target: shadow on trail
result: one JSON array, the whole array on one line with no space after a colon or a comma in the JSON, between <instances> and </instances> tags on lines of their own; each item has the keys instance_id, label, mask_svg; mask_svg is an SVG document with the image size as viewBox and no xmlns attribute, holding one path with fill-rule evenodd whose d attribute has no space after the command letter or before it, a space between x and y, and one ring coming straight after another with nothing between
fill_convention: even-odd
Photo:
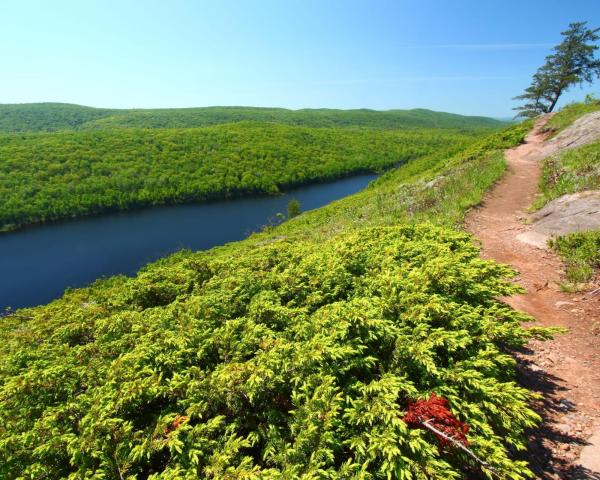
<instances>
[{"instance_id":1,"label":"shadow on trail","mask_svg":"<svg viewBox=\"0 0 600 480\"><path fill-rule=\"evenodd\" d=\"M542 422L539 427L528 432L529 442L527 451L516 455L521 459L528 461L537 478L548 479L591 480L600 480L600 475L578 465L573 465L573 461L561 457L557 452L567 452L573 447L581 447L587 445L586 441L576 433L561 431L556 422L556 418L574 411L576 406L561 396L568 390L560 385L561 379L547 372L532 362L531 357L534 351L525 347L516 352L517 364L517 380L520 385L542 396L534 402L533 407L542 418Z\"/></svg>"}]
</instances>

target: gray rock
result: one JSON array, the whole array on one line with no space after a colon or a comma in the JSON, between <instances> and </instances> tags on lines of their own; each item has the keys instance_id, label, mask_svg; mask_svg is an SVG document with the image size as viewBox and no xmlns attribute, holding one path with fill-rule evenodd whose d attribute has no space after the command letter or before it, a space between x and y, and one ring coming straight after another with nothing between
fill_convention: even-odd
<instances>
[{"instance_id":1,"label":"gray rock","mask_svg":"<svg viewBox=\"0 0 600 480\"><path fill-rule=\"evenodd\" d=\"M596 474L600 474L600 431L597 431L588 441L586 446L583 449L578 463L584 468L590 472L594 472Z\"/></svg>"},{"instance_id":2,"label":"gray rock","mask_svg":"<svg viewBox=\"0 0 600 480\"><path fill-rule=\"evenodd\" d=\"M588 144L600 139L600 112L593 112L578 119L571 125L551 139L545 144L544 149L551 152L558 150L563 150L575 148Z\"/></svg>"},{"instance_id":3,"label":"gray rock","mask_svg":"<svg viewBox=\"0 0 600 480\"><path fill-rule=\"evenodd\" d=\"M432 188L438 183L445 178L443 177L445 176L438 176L426 183L425 183L424 187L430 189L428 188Z\"/></svg>"},{"instance_id":4,"label":"gray rock","mask_svg":"<svg viewBox=\"0 0 600 480\"><path fill-rule=\"evenodd\" d=\"M574 409L576 405L571 401L568 399L564 398L559 401L558 406L559 409L565 411L569 411Z\"/></svg>"},{"instance_id":5,"label":"gray rock","mask_svg":"<svg viewBox=\"0 0 600 480\"><path fill-rule=\"evenodd\" d=\"M562 307L574 305L574 303L567 301L559 301L555 302L555 308L560 308Z\"/></svg>"},{"instance_id":6,"label":"gray rock","mask_svg":"<svg viewBox=\"0 0 600 480\"><path fill-rule=\"evenodd\" d=\"M547 249L547 242L550 238L550 236L531 230L526 232L520 233L515 238L521 242L529 245L543 250Z\"/></svg>"},{"instance_id":7,"label":"gray rock","mask_svg":"<svg viewBox=\"0 0 600 480\"><path fill-rule=\"evenodd\" d=\"M566 423L561 423L556 426L557 430L564 434L569 435L572 433L572 429L573 430L571 425Z\"/></svg>"},{"instance_id":8,"label":"gray rock","mask_svg":"<svg viewBox=\"0 0 600 480\"><path fill-rule=\"evenodd\" d=\"M533 221L533 231L537 232L543 235L556 236L560 236L575 232L582 232L600 229L600 191L594 190L576 193L563 196L550 202L544 207L530 216Z\"/></svg>"}]
</instances>

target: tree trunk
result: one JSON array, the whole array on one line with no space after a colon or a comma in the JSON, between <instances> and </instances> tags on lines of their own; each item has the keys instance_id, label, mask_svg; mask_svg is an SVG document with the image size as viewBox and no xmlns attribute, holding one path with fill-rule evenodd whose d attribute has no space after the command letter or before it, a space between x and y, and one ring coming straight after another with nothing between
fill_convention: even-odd
<instances>
[{"instance_id":1,"label":"tree trunk","mask_svg":"<svg viewBox=\"0 0 600 480\"><path fill-rule=\"evenodd\" d=\"M556 93L555 94L554 98L549 108L547 113L551 113L555 107L559 98L562 93L562 90Z\"/></svg>"}]
</instances>

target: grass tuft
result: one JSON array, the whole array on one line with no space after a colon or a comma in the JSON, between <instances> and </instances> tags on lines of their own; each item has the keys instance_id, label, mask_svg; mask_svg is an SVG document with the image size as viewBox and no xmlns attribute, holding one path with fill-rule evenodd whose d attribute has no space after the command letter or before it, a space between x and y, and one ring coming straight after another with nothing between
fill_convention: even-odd
<instances>
[{"instance_id":1,"label":"grass tuft","mask_svg":"<svg viewBox=\"0 0 600 480\"><path fill-rule=\"evenodd\" d=\"M600 231L594 231L592 232L575 233L565 236L559 237L550 241L550 245L565 261L567 265L566 272L567 279L573 283L585 283L592 279L594 273L594 269L600 267Z\"/></svg>"}]
</instances>

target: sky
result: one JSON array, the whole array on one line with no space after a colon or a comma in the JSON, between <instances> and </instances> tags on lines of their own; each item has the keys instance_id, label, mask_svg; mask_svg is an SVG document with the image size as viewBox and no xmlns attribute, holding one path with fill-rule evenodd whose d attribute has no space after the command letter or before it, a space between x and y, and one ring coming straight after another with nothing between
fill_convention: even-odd
<instances>
[{"instance_id":1,"label":"sky","mask_svg":"<svg viewBox=\"0 0 600 480\"><path fill-rule=\"evenodd\" d=\"M600 0L167 0L51 0L0 0L0 41L2 56L0 64L0 104L49 101L74 103L98 107L141 108L241 105L295 108L359 108L386 109L422 108L466 114L511 117L514 97L521 93L571 21L588 21L592 27L600 27ZM589 88L574 87L561 103L582 99L589 92L600 94L599 82Z\"/></svg>"}]
</instances>

